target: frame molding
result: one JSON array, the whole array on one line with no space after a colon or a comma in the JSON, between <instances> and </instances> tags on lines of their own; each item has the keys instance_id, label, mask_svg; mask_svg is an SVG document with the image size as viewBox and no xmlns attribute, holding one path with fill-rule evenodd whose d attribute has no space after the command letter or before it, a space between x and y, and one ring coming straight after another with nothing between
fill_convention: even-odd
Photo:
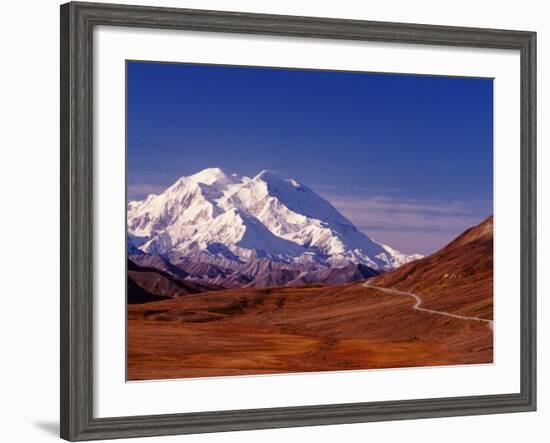
<instances>
[{"instance_id":1,"label":"frame molding","mask_svg":"<svg viewBox=\"0 0 550 443\"><path fill-rule=\"evenodd\" d=\"M290 16L73 2L61 5L61 105L60 122L61 144L61 274L61 341L61 393L61 437L70 441L290 427L515 412L536 410L536 33L532 32ZM277 408L126 417L93 418L93 233L93 154L92 133L93 105L92 101L93 27L99 25L172 29L407 43L519 50L521 59L521 376L521 393L510 394Z\"/></svg>"}]
</instances>

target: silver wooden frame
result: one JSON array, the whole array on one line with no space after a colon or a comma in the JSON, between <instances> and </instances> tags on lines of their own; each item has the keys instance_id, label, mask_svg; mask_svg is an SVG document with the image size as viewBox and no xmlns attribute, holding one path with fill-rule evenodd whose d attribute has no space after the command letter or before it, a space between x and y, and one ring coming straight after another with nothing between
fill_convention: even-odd
<instances>
[{"instance_id":1,"label":"silver wooden frame","mask_svg":"<svg viewBox=\"0 0 550 443\"><path fill-rule=\"evenodd\" d=\"M527 411L536 410L536 33L532 32L302 17L89 3L69 3L61 6L61 315L61 437L69 441L301 426ZM521 291L521 361L521 392L492 395L261 409L142 416L93 418L93 344L92 340L93 270L92 225L93 221L92 66L93 28L98 25L225 32L421 44L508 49L519 50L521 58Z\"/></svg>"}]
</instances>

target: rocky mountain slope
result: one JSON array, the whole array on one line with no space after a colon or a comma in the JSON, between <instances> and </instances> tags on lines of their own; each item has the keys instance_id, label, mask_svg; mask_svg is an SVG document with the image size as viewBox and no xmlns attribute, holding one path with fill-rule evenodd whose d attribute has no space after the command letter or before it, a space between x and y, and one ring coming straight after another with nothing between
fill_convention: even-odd
<instances>
[{"instance_id":1,"label":"rocky mountain slope","mask_svg":"<svg viewBox=\"0 0 550 443\"><path fill-rule=\"evenodd\" d=\"M185 280L174 276L169 273L153 267L148 267L140 266L128 259L127 264L127 299L129 304L151 302L171 298L176 298L184 295L200 293L220 289L217 286Z\"/></svg>"}]
</instances>

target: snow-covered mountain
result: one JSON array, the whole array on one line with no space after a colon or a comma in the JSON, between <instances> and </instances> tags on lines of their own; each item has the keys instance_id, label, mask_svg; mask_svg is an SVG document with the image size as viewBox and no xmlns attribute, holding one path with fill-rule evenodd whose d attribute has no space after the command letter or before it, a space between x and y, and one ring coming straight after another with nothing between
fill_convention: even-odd
<instances>
[{"instance_id":1,"label":"snow-covered mountain","mask_svg":"<svg viewBox=\"0 0 550 443\"><path fill-rule=\"evenodd\" d=\"M292 179L283 179L268 171L263 171L253 178L224 173L220 168L208 168L193 175L181 178L159 195L149 195L145 200L128 202L127 216L129 243L133 253L138 249L144 252L164 256L175 264L189 257L203 261L211 259L224 262L228 268L231 262L247 262L260 258L288 264L318 264L338 267L360 263L379 270L391 270L422 256L403 254L370 238L358 229L329 203L306 186Z\"/></svg>"}]
</instances>

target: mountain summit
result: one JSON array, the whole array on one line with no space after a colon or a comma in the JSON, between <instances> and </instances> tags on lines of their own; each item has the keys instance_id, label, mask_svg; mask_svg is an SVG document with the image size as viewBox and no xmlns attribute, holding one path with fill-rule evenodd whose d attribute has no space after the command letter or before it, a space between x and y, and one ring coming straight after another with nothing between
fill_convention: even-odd
<instances>
[{"instance_id":1,"label":"mountain summit","mask_svg":"<svg viewBox=\"0 0 550 443\"><path fill-rule=\"evenodd\" d=\"M406 255L372 239L359 230L327 201L306 186L293 179L284 179L270 171L263 171L252 178L226 173L218 168L209 168L189 176L181 178L159 195L150 195L142 201L129 201L127 211L129 247L150 254L161 255L176 263L190 257L200 257L202 261L221 260L229 267L231 262L244 263L261 258L287 264L317 264L340 267L350 264L363 264L378 270L390 270L422 256Z\"/></svg>"}]
</instances>

